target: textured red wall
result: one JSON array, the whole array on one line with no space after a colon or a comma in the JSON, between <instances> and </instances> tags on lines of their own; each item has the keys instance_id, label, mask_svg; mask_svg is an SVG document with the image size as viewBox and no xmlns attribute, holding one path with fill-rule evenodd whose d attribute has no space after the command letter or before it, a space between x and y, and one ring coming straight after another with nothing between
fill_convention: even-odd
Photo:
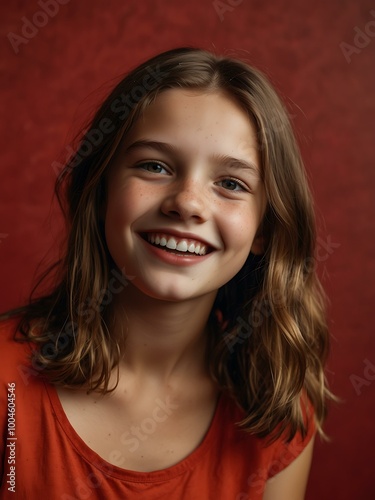
<instances>
[{"instance_id":1,"label":"textured red wall","mask_svg":"<svg viewBox=\"0 0 375 500\"><path fill-rule=\"evenodd\" d=\"M330 320L332 335L332 353L328 375L334 391L345 400L341 406L332 408L326 427L333 441L329 444L317 443L307 499L367 500L375 497L374 475L375 411L375 370L366 369L366 361L375 364L374 284L375 280L375 176L373 148L375 127L375 6L372 0L297 1L289 0L158 1L88 0L61 0L48 16L41 16L43 0L1 3L1 107L3 128L0 137L0 160L1 170L0 201L1 310L25 301L38 262L44 257L48 263L56 254L55 247L60 235L61 221L58 213L51 205L52 190L56 175L51 165L65 157L67 146L92 107L105 93L119 75L146 58L168 48L189 44L244 57L268 74L287 102L296 127L315 196L321 227L320 270L331 301ZM28 19L40 28L25 27Z\"/></svg>"}]
</instances>

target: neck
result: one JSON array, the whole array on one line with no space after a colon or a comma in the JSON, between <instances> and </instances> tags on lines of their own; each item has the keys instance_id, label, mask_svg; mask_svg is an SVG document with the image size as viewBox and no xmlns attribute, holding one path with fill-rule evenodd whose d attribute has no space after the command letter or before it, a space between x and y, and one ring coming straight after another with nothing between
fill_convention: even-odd
<instances>
[{"instance_id":1,"label":"neck","mask_svg":"<svg viewBox=\"0 0 375 500\"><path fill-rule=\"evenodd\" d=\"M116 299L114 306L114 327L122 340L123 358L122 368L138 376L150 376L164 382L185 375L189 376L207 374L208 370L206 359L208 340L207 321L215 299L216 293L182 302L162 301L145 295L135 287L129 286Z\"/></svg>"}]
</instances>

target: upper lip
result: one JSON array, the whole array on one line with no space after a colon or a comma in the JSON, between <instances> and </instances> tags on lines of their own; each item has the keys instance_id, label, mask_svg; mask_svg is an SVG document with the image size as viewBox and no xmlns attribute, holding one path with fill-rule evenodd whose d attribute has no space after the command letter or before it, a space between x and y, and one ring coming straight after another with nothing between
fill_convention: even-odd
<instances>
[{"instance_id":1,"label":"upper lip","mask_svg":"<svg viewBox=\"0 0 375 500\"><path fill-rule=\"evenodd\" d=\"M149 233L158 234L163 234L173 236L179 239L194 240L205 245L211 249L217 249L217 247L213 244L201 237L193 233L187 232L181 232L177 230L173 229L163 228L158 228L154 229L149 229L144 231L140 231L140 234L145 234Z\"/></svg>"}]
</instances>

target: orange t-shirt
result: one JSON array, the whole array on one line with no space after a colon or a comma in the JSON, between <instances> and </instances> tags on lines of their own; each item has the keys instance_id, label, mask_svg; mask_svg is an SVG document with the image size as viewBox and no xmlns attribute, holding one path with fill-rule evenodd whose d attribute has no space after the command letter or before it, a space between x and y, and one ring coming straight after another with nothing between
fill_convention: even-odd
<instances>
[{"instance_id":1,"label":"orange t-shirt","mask_svg":"<svg viewBox=\"0 0 375 500\"><path fill-rule=\"evenodd\" d=\"M260 439L239 429L234 424L243 418L240 409L227 397L221 395L209 429L200 445L185 459L166 469L149 472L140 472L128 470L110 464L93 451L76 433L66 417L54 387L46 382L30 362L30 344L15 342L13 336L15 320L0 323L0 436L0 499L19 499L36 500L44 497L50 500L112 499L173 500L193 499L254 500L261 499L266 481L293 461L307 445L315 431L312 419L307 436L303 441L298 433L289 445L280 439L268 446Z\"/></svg>"}]
</instances>

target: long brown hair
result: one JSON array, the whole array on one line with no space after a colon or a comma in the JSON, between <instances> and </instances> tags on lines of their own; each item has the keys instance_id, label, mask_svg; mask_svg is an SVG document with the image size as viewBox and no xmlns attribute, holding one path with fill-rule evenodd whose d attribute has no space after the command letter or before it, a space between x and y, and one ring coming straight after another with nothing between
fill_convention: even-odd
<instances>
[{"instance_id":1,"label":"long brown hair","mask_svg":"<svg viewBox=\"0 0 375 500\"><path fill-rule=\"evenodd\" d=\"M235 100L246 112L256 128L262 177L268 202L260 230L265 251L260 257L251 254L240 272L219 291L209 320L211 349L210 366L212 376L235 400L247 416L238 424L262 437L273 435L273 439L286 430L289 440L297 431L306 432L306 424L301 405L309 399L314 409L315 421L320 434L326 413L326 400L332 396L326 385L324 366L328 352L328 331L325 317L324 294L316 273L314 258L316 235L313 206L300 154L286 109L265 76L261 72L238 60L214 55L201 49L179 48L156 56L130 72L113 90L95 115L76 152L67 163L57 179L55 192L67 219L68 235L65 256L46 271L42 279L54 272L55 285L51 292L35 299L32 292L29 304L5 313L0 317L20 316L17 328L25 337L38 345L32 362L51 383L108 392L111 372L120 361L119 340L110 332L109 319L113 295L128 284L124 270L117 269L106 247L103 226L99 214L106 197L105 174L123 138L145 109L159 93L171 88L195 89L224 92Z\"/></svg>"}]
</instances>

